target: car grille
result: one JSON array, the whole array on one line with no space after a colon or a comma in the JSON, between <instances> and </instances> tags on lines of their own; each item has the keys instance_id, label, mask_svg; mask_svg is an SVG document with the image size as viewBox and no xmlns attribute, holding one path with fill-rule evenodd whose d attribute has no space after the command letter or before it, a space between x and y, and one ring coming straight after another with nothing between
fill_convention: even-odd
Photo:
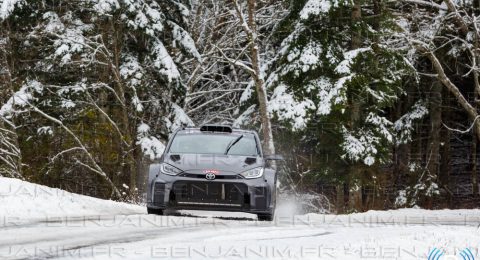
<instances>
[{"instance_id":1,"label":"car grille","mask_svg":"<svg viewBox=\"0 0 480 260\"><path fill-rule=\"evenodd\" d=\"M192 178L203 179L205 179L205 174L198 174L186 173L182 173L177 176ZM244 179L240 176L238 175L217 175L216 174L215 179Z\"/></svg>"},{"instance_id":2,"label":"car grille","mask_svg":"<svg viewBox=\"0 0 480 260\"><path fill-rule=\"evenodd\" d=\"M210 206L227 207L241 207L246 205L244 204L249 204L250 198L248 192L248 188L245 184L241 183L204 182L185 181L176 181L173 186L173 191L175 195L175 202L179 205L188 205L194 207Z\"/></svg>"}]
</instances>

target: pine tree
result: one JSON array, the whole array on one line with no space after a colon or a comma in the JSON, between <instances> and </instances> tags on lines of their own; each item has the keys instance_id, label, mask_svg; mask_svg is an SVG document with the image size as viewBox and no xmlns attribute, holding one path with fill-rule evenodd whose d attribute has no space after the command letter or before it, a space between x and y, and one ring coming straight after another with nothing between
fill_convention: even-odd
<instances>
[{"instance_id":1,"label":"pine tree","mask_svg":"<svg viewBox=\"0 0 480 260\"><path fill-rule=\"evenodd\" d=\"M66 178L78 179L86 170L96 173L103 182L108 183L114 197L119 198L128 193L132 199L136 194L138 175L143 154L152 159L158 158L163 151L161 137L166 138L175 127L191 123L180 108L186 91L181 76L182 67L178 65L185 58L200 58L193 41L183 26L189 14L189 7L180 1L166 1L144 0L139 1L115 0L92 0L71 3L32 1L10 1L2 3L2 29L8 36L12 47L7 55L10 60L23 60L11 68L15 93L10 101L20 100L8 107L3 107L2 116L14 117L18 123L24 158L33 158L24 162L30 166L26 176L38 181L49 182L54 186L57 179ZM44 176L38 172L48 172ZM110 196L104 193L98 196Z\"/></svg>"},{"instance_id":2,"label":"pine tree","mask_svg":"<svg viewBox=\"0 0 480 260\"><path fill-rule=\"evenodd\" d=\"M323 177L343 182L348 179L351 194L360 193L362 185L375 181L375 175L379 167L390 160L389 154L397 136L393 123L389 117L388 110L402 93L402 78L411 70L400 52L389 45L388 41L396 27L392 17L380 1L364 1L310 0L294 2L289 16L282 25L287 34L280 30L281 48L274 68L270 72L267 82L273 93L271 108L279 120L286 123L298 131L315 135L306 137L317 141L317 148L330 151L326 154L318 154L319 157L330 156L337 159L323 165ZM361 194L350 200L360 200L355 203L356 209L362 209Z\"/></svg>"}]
</instances>

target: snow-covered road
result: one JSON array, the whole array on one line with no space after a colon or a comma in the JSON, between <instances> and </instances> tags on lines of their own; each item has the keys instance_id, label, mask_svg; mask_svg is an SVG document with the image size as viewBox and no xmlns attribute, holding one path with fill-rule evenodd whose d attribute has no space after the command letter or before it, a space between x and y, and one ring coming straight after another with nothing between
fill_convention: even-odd
<instances>
[{"instance_id":1,"label":"snow-covered road","mask_svg":"<svg viewBox=\"0 0 480 260\"><path fill-rule=\"evenodd\" d=\"M387 213L383 212L372 212L361 214L338 216L313 214L291 217L284 216L271 223L244 219L208 217L133 215L74 217L57 217L34 223L19 223L12 219L4 224L0 231L0 259L45 258L68 258L123 259L172 258L182 259L189 257L194 259L211 258L261 259L268 258L286 259L290 258L333 259L425 259L428 252L435 247L441 248L450 254L468 247L477 255L480 241L480 232L478 228L479 215L477 211L446 211L400 210Z\"/></svg>"},{"instance_id":2,"label":"snow-covered road","mask_svg":"<svg viewBox=\"0 0 480 260\"><path fill-rule=\"evenodd\" d=\"M93 259L189 259L266 259L426 259L429 252L435 247L444 252L444 260L450 255L458 255L467 247L478 259L480 242L480 210L448 210L432 211L417 209L406 209L390 211L370 211L366 213L343 215L329 215L313 214L295 215L291 204L282 205L274 222L258 222L253 214L198 212L189 211L180 216L162 216L146 215L144 207L98 200L68 193L57 195L25 192L27 183L10 183L8 194L4 188L0 195L0 259L68 259L72 258ZM33 199L37 206L49 209L47 214L39 209L22 210L22 206L31 206L27 202L13 203L21 197ZM22 186L22 195L13 188Z\"/></svg>"}]
</instances>

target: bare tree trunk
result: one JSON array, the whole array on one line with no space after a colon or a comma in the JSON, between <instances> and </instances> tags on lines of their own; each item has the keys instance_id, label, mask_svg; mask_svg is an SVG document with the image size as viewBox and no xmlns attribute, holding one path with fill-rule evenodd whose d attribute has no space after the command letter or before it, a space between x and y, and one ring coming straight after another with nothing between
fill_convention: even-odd
<instances>
[{"instance_id":1,"label":"bare tree trunk","mask_svg":"<svg viewBox=\"0 0 480 260\"><path fill-rule=\"evenodd\" d=\"M445 4L447 5L448 11L448 12L453 14L456 25L459 27L460 31L461 34L466 35L468 32L468 26L465 22L460 14L457 10L455 4L452 0L444 0Z\"/></svg>"},{"instance_id":2,"label":"bare tree trunk","mask_svg":"<svg viewBox=\"0 0 480 260\"><path fill-rule=\"evenodd\" d=\"M349 202L350 208L361 210L363 204L362 191L362 181L360 167L359 163L356 162L349 166L350 183L349 184ZM352 51L361 47L361 32L355 28L356 24L362 17L360 0L355 0L354 3L351 15L352 21L354 27L352 32L351 49ZM352 128L360 118L361 108L361 103L352 96L350 101L351 109L351 115L350 122Z\"/></svg>"},{"instance_id":3,"label":"bare tree trunk","mask_svg":"<svg viewBox=\"0 0 480 260\"><path fill-rule=\"evenodd\" d=\"M135 199L136 195L137 186L136 182L137 178L136 174L135 159L133 153L135 149L135 141L133 137L131 124L129 116L129 111L128 102L126 96L126 92L120 73L120 59L122 48L123 33L121 29L116 27L112 19L112 26L115 31L115 38L113 48L114 57L112 69L115 76L115 90L122 103L120 110L120 123L122 136L123 140L119 140L121 151L122 160L121 161L123 176L128 176L129 180L129 195L131 199Z\"/></svg>"},{"instance_id":4,"label":"bare tree trunk","mask_svg":"<svg viewBox=\"0 0 480 260\"><path fill-rule=\"evenodd\" d=\"M478 120L479 115L476 110L475 107L470 104L463 95L458 88L447 76L440 62L436 56L430 50L425 47L423 42L413 41L415 48L427 56L432 63L434 69L437 73L437 77L440 81L449 91L456 98L458 103L462 106L467 113L470 119L473 123L474 131L479 139L480 135L480 120Z\"/></svg>"},{"instance_id":5,"label":"bare tree trunk","mask_svg":"<svg viewBox=\"0 0 480 260\"><path fill-rule=\"evenodd\" d=\"M477 155L478 133L476 128L472 135L472 171L471 175L472 183L472 192L475 197L479 195L478 178L477 171ZM473 73L474 81L474 105L477 112L478 112L480 100L480 86L479 75L477 69L474 69ZM473 58L477 67L480 61L479 56L479 47L480 47L478 35L475 35L474 52L473 50L474 56Z\"/></svg>"},{"instance_id":6,"label":"bare tree trunk","mask_svg":"<svg viewBox=\"0 0 480 260\"><path fill-rule=\"evenodd\" d=\"M472 192L475 197L477 197L479 194L478 184L477 165L477 148L478 140L475 134L472 134L472 148L471 146L472 152L472 168L471 172L472 188Z\"/></svg>"},{"instance_id":7,"label":"bare tree trunk","mask_svg":"<svg viewBox=\"0 0 480 260\"><path fill-rule=\"evenodd\" d=\"M344 184L340 184L336 186L336 213L339 214L344 213L345 199L344 188Z\"/></svg>"},{"instance_id":8,"label":"bare tree trunk","mask_svg":"<svg viewBox=\"0 0 480 260\"><path fill-rule=\"evenodd\" d=\"M351 15L352 21L354 24L358 22L361 18L362 16L361 9L361 5L360 0L354 0L354 4L353 6ZM359 48L360 48L361 44L361 38L360 31L358 30L353 30L352 36L351 47L352 50Z\"/></svg>"},{"instance_id":9,"label":"bare tree trunk","mask_svg":"<svg viewBox=\"0 0 480 260\"><path fill-rule=\"evenodd\" d=\"M23 178L22 169L22 155L19 144L15 121L15 118L7 119L0 115L0 150L1 154L0 159L0 165L5 164L5 173L12 177ZM10 27L7 20L5 27L1 28L2 32L1 37L4 38L4 44L0 45L0 51L2 54L2 58L0 61L0 84L6 87L0 93L0 105L15 93L12 77L12 72L14 69L13 59L9 58L12 48L10 44ZM0 175L2 170L0 166Z\"/></svg>"},{"instance_id":10,"label":"bare tree trunk","mask_svg":"<svg viewBox=\"0 0 480 260\"><path fill-rule=\"evenodd\" d=\"M451 143L450 145L451 132L444 128L441 135L442 142L444 143L442 147L441 165L440 167L439 178L440 182L447 192L448 203L449 207L453 207L452 202L453 194L451 190L452 185L450 185L451 161ZM443 91L443 107L450 107L451 103L446 88ZM447 108L443 113L443 120L450 120L450 114Z\"/></svg>"},{"instance_id":11,"label":"bare tree trunk","mask_svg":"<svg viewBox=\"0 0 480 260\"><path fill-rule=\"evenodd\" d=\"M267 108L268 104L267 95L264 82L263 76L261 70L260 58L259 54L258 37L255 17L256 5L256 0L248 0L248 14L249 26L251 31L249 36L251 56L252 62L252 66L255 72L254 79L258 97L259 107L262 124L262 130L264 137L265 146L265 150L266 154L274 154L275 152L271 123Z\"/></svg>"},{"instance_id":12,"label":"bare tree trunk","mask_svg":"<svg viewBox=\"0 0 480 260\"><path fill-rule=\"evenodd\" d=\"M267 154L274 154L275 150L272 131L271 121L268 112L268 103L266 90L261 68L261 62L259 52L258 38L255 13L257 4L256 0L248 0L247 4L248 18L246 22L237 0L233 0L236 10L238 16L245 32L247 35L250 48L250 56L253 70L252 75L256 88L260 114L262 126L262 130L264 142L264 152Z\"/></svg>"},{"instance_id":13,"label":"bare tree trunk","mask_svg":"<svg viewBox=\"0 0 480 260\"><path fill-rule=\"evenodd\" d=\"M427 156L430 157L429 163L427 167L430 174L436 178L438 175L438 170L440 161L439 158L440 134L441 124L442 120L441 113L442 98L441 93L441 84L436 81L433 85L430 97L430 127L429 142L427 150Z\"/></svg>"},{"instance_id":14,"label":"bare tree trunk","mask_svg":"<svg viewBox=\"0 0 480 260\"><path fill-rule=\"evenodd\" d=\"M426 165L429 176L433 181L438 179L439 172L440 156L440 132L442 121L442 113L441 109L442 101L442 97L441 93L442 89L441 83L438 82L434 82L431 90L431 94L429 98L430 102L430 129L428 145L427 150L427 165ZM431 208L432 202L432 198L428 197L426 202L430 209Z\"/></svg>"}]
</instances>

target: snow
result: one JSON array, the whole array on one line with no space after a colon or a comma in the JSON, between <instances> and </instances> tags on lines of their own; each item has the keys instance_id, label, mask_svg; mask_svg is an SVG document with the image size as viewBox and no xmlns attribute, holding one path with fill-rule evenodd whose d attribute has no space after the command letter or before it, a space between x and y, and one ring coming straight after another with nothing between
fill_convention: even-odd
<instances>
[{"instance_id":1,"label":"snow","mask_svg":"<svg viewBox=\"0 0 480 260\"><path fill-rule=\"evenodd\" d=\"M348 51L344 53L344 60L340 62L338 66L335 68L335 72L339 73L340 74L351 74L351 70L350 66L352 65L354 59L360 54L371 50L371 48L359 48L354 50Z\"/></svg>"},{"instance_id":2,"label":"snow","mask_svg":"<svg viewBox=\"0 0 480 260\"><path fill-rule=\"evenodd\" d=\"M65 28L64 24L63 24L58 16L55 12L47 12L43 15L43 19L48 20L48 22L46 26L45 27L45 31L49 33L57 33L64 30Z\"/></svg>"},{"instance_id":3,"label":"snow","mask_svg":"<svg viewBox=\"0 0 480 260\"><path fill-rule=\"evenodd\" d=\"M409 20L403 17L400 17L395 21L398 26L405 32L410 32L411 28L411 25Z\"/></svg>"},{"instance_id":4,"label":"snow","mask_svg":"<svg viewBox=\"0 0 480 260\"><path fill-rule=\"evenodd\" d=\"M62 100L61 103L60 107L61 106L63 108L72 108L76 106L76 104L71 100Z\"/></svg>"},{"instance_id":5,"label":"snow","mask_svg":"<svg viewBox=\"0 0 480 260\"><path fill-rule=\"evenodd\" d=\"M345 101L346 101L346 99L345 92L346 88L345 84L352 80L354 78L355 74L350 74L352 75L345 76L340 78L336 81L335 86L334 93L341 93L337 95L335 95L335 104L339 104Z\"/></svg>"},{"instance_id":6,"label":"snow","mask_svg":"<svg viewBox=\"0 0 480 260\"><path fill-rule=\"evenodd\" d=\"M87 42L85 38L84 34L92 29L93 25L89 24L85 24L79 19L73 19L71 14L67 14L61 17L60 17L54 12L47 12L43 15L43 19L46 20L45 30L46 32L56 36L56 38L53 43L55 50L53 54L48 58L61 58L60 66L70 63L73 55L82 53Z\"/></svg>"},{"instance_id":7,"label":"snow","mask_svg":"<svg viewBox=\"0 0 480 260\"><path fill-rule=\"evenodd\" d=\"M315 106L313 102L309 99L305 99L301 101L296 101L293 95L287 92L287 88L284 84L280 84L280 85L276 87L272 96L267 106L269 113L274 113L278 116L280 120L291 121L292 123L293 130L296 130L304 128L308 122L308 118L307 116L308 110L315 110Z\"/></svg>"},{"instance_id":8,"label":"snow","mask_svg":"<svg viewBox=\"0 0 480 260\"><path fill-rule=\"evenodd\" d=\"M69 85L61 86L57 92L58 95L61 96L68 94L81 93L86 91L87 89L87 84L85 83L85 79L80 82L77 82L73 85ZM99 88L103 87L106 84L102 83L94 83L96 84L92 84L92 86Z\"/></svg>"},{"instance_id":9,"label":"snow","mask_svg":"<svg viewBox=\"0 0 480 260\"><path fill-rule=\"evenodd\" d=\"M43 126L45 127L41 127L37 129L37 134L40 135L53 135L53 131L51 127L49 126Z\"/></svg>"},{"instance_id":10,"label":"snow","mask_svg":"<svg viewBox=\"0 0 480 260\"><path fill-rule=\"evenodd\" d=\"M148 134L149 130L150 130L150 126L146 125L148 124L142 123L138 126L137 131L140 134Z\"/></svg>"},{"instance_id":11,"label":"snow","mask_svg":"<svg viewBox=\"0 0 480 260\"><path fill-rule=\"evenodd\" d=\"M317 15L329 12L332 6L331 0L309 0L301 11L300 14L300 18L303 19L308 19L310 15ZM335 3L338 0L334 0Z\"/></svg>"},{"instance_id":12,"label":"snow","mask_svg":"<svg viewBox=\"0 0 480 260\"><path fill-rule=\"evenodd\" d=\"M393 123L391 122L386 118L378 115L374 113L370 112L367 116L366 121L368 123L373 124L382 136L388 140L388 142L392 142L393 141L393 137L392 130Z\"/></svg>"},{"instance_id":13,"label":"snow","mask_svg":"<svg viewBox=\"0 0 480 260\"><path fill-rule=\"evenodd\" d=\"M253 81L251 81L247 86L243 92L242 93L239 102L240 104L244 104L246 102L251 98L253 90Z\"/></svg>"},{"instance_id":14,"label":"snow","mask_svg":"<svg viewBox=\"0 0 480 260\"><path fill-rule=\"evenodd\" d=\"M156 33L163 32L163 14L162 14L159 6L156 2L152 2L148 4L144 1L122 0L122 6L124 6L128 12L122 15L122 20L124 20L129 27L135 30L143 29L146 34L156 39ZM133 18L128 17L133 15Z\"/></svg>"},{"instance_id":15,"label":"snow","mask_svg":"<svg viewBox=\"0 0 480 260\"><path fill-rule=\"evenodd\" d=\"M137 57L136 57L132 55L125 55L127 56L123 57L123 61L121 65L120 66L120 74L122 78L128 80L129 85L133 87L137 87L141 86L142 81L145 71L144 73L144 69L142 66L138 61Z\"/></svg>"},{"instance_id":16,"label":"snow","mask_svg":"<svg viewBox=\"0 0 480 260\"><path fill-rule=\"evenodd\" d=\"M0 19L5 19L14 11L15 7L19 7L24 4L25 4L25 1L23 0L4 0L1 2L0 9Z\"/></svg>"},{"instance_id":17,"label":"snow","mask_svg":"<svg viewBox=\"0 0 480 260\"><path fill-rule=\"evenodd\" d=\"M144 155L149 157L150 160L152 160L160 158L163 153L165 146L161 141L154 136L149 135L150 130L150 126L144 123L141 123L137 128L137 140L136 144L139 145Z\"/></svg>"},{"instance_id":18,"label":"snow","mask_svg":"<svg viewBox=\"0 0 480 260\"><path fill-rule=\"evenodd\" d=\"M180 77L180 74L175 63L174 62L172 58L164 46L162 42L158 41L157 41L153 50L153 55L155 56L154 65L158 70L159 68L159 73L160 73L166 76L169 82Z\"/></svg>"},{"instance_id":19,"label":"snow","mask_svg":"<svg viewBox=\"0 0 480 260\"><path fill-rule=\"evenodd\" d=\"M134 20L135 23L138 27L143 28L147 27L149 21L147 17L144 13L140 12L138 12Z\"/></svg>"},{"instance_id":20,"label":"snow","mask_svg":"<svg viewBox=\"0 0 480 260\"><path fill-rule=\"evenodd\" d=\"M271 223L254 221L248 216L233 213L225 214L206 212L201 213L193 212L194 217L138 215L83 219L63 218L55 219L32 226L9 227L0 231L0 256L12 258L44 258L67 259L75 258L90 259L148 259L152 258L173 259L358 259L426 259L429 252L436 247L443 249L446 255L456 255L465 248L469 248L478 257L478 231L476 226L479 210L436 211L411 209L384 212L372 211L365 213L338 216L313 214L294 216L284 216ZM15 237L15 242L8 240L11 236Z\"/></svg>"},{"instance_id":21,"label":"snow","mask_svg":"<svg viewBox=\"0 0 480 260\"><path fill-rule=\"evenodd\" d=\"M424 193L428 196L439 195L440 193L438 184L434 183L436 182L431 182L427 189L426 188L426 193Z\"/></svg>"},{"instance_id":22,"label":"snow","mask_svg":"<svg viewBox=\"0 0 480 260\"><path fill-rule=\"evenodd\" d=\"M320 66L320 56L323 51L322 46L318 43L314 42L310 42L301 49L295 47L289 52L287 56L288 64L284 70L283 75L289 72L293 71L297 77L302 71L304 73L317 68Z\"/></svg>"},{"instance_id":23,"label":"snow","mask_svg":"<svg viewBox=\"0 0 480 260\"><path fill-rule=\"evenodd\" d=\"M310 83L311 87L318 89L318 95L319 101L317 105L317 114L322 115L326 115L330 114L333 105L340 103L341 100L344 100L344 96L343 85L337 85L333 86L328 78L323 77L319 77L318 79Z\"/></svg>"},{"instance_id":24,"label":"snow","mask_svg":"<svg viewBox=\"0 0 480 260\"><path fill-rule=\"evenodd\" d=\"M319 61L319 55L322 51L321 46L312 43L312 44L307 45L306 47L301 54L299 58L299 61L307 67L317 64ZM309 69L305 68L302 70L305 72Z\"/></svg>"},{"instance_id":25,"label":"snow","mask_svg":"<svg viewBox=\"0 0 480 260\"><path fill-rule=\"evenodd\" d=\"M241 115L237 117L235 121L232 123L232 127L237 128L241 128L242 126L246 126L249 124L252 117L252 115L255 111L256 109L256 105L252 105L244 111Z\"/></svg>"},{"instance_id":26,"label":"snow","mask_svg":"<svg viewBox=\"0 0 480 260\"><path fill-rule=\"evenodd\" d=\"M34 80L33 81L29 81L25 84L16 92L9 99L0 109L0 115L5 117L16 112L15 107L23 107L27 105L29 101L33 99L33 93L41 93L43 89L43 85L39 82Z\"/></svg>"},{"instance_id":27,"label":"snow","mask_svg":"<svg viewBox=\"0 0 480 260\"><path fill-rule=\"evenodd\" d=\"M353 133L342 126L342 131L344 140L341 146L345 153L342 157L350 159L354 161L358 161L363 160L364 165L372 166L375 162L375 158L378 152L376 147L378 147L380 141L379 137L375 136L371 131L366 131L362 129L357 130Z\"/></svg>"},{"instance_id":28,"label":"snow","mask_svg":"<svg viewBox=\"0 0 480 260\"><path fill-rule=\"evenodd\" d=\"M120 6L120 5L117 0L96 0L97 3L94 6L95 11L96 11L99 13L104 14L112 12L114 10L119 8Z\"/></svg>"},{"instance_id":29,"label":"snow","mask_svg":"<svg viewBox=\"0 0 480 260\"><path fill-rule=\"evenodd\" d=\"M411 134L414 129L412 128L414 127L413 123L421 119L428 114L428 110L424 104L424 100L418 100L413 106L410 111L394 122L394 127L397 133L398 138L397 143L402 144L407 142L411 140Z\"/></svg>"},{"instance_id":30,"label":"snow","mask_svg":"<svg viewBox=\"0 0 480 260\"><path fill-rule=\"evenodd\" d=\"M245 213L198 211L181 211L179 216L164 216L146 215L145 207L88 197L15 179L0 177L0 259L69 259L73 258L92 259L147 259L156 258L179 259L343 259L426 259L432 248L438 248L445 252L445 260L448 255L458 255L467 247L475 257L479 256L478 240L479 234L480 210L439 210L403 209L384 211L373 211L343 215L308 213L298 211L295 204L279 202L276 218L271 222L256 221L255 215Z\"/></svg>"},{"instance_id":31,"label":"snow","mask_svg":"<svg viewBox=\"0 0 480 260\"><path fill-rule=\"evenodd\" d=\"M139 206L94 198L72 193L62 190L48 187L31 183L17 179L0 177L0 219L10 217L20 221L33 220L44 220L48 217L61 217L110 215L131 214L141 214L145 212L144 208Z\"/></svg>"},{"instance_id":32,"label":"snow","mask_svg":"<svg viewBox=\"0 0 480 260\"><path fill-rule=\"evenodd\" d=\"M400 190L398 193L398 194L395 200L395 205L398 206L403 206L407 204L407 194L405 190Z\"/></svg>"},{"instance_id":33,"label":"snow","mask_svg":"<svg viewBox=\"0 0 480 260\"><path fill-rule=\"evenodd\" d=\"M179 9L182 15L185 17L189 16L190 14L189 8L183 4L177 1L173 1L173 2Z\"/></svg>"},{"instance_id":34,"label":"snow","mask_svg":"<svg viewBox=\"0 0 480 260\"><path fill-rule=\"evenodd\" d=\"M173 122L167 120L167 126L172 132L179 128L179 127L186 126L192 126L196 125L194 123L181 107L176 104L172 104L172 110L171 115L173 118Z\"/></svg>"},{"instance_id":35,"label":"snow","mask_svg":"<svg viewBox=\"0 0 480 260\"><path fill-rule=\"evenodd\" d=\"M140 113L141 112L143 111L143 105L141 103L140 98L139 100L138 96L134 95L132 98L132 104L135 108L136 111Z\"/></svg>"},{"instance_id":36,"label":"snow","mask_svg":"<svg viewBox=\"0 0 480 260\"><path fill-rule=\"evenodd\" d=\"M280 47L279 54L282 55L282 56L287 54L289 50L290 46L292 46L294 42L301 34L304 31L305 27L302 23L297 23L292 33L285 38L282 42Z\"/></svg>"},{"instance_id":37,"label":"snow","mask_svg":"<svg viewBox=\"0 0 480 260\"><path fill-rule=\"evenodd\" d=\"M190 37L189 33L175 23L170 21L169 23L173 28L172 32L174 40L179 44L189 53L199 61L201 62L202 58L196 47L194 40Z\"/></svg>"}]
</instances>

